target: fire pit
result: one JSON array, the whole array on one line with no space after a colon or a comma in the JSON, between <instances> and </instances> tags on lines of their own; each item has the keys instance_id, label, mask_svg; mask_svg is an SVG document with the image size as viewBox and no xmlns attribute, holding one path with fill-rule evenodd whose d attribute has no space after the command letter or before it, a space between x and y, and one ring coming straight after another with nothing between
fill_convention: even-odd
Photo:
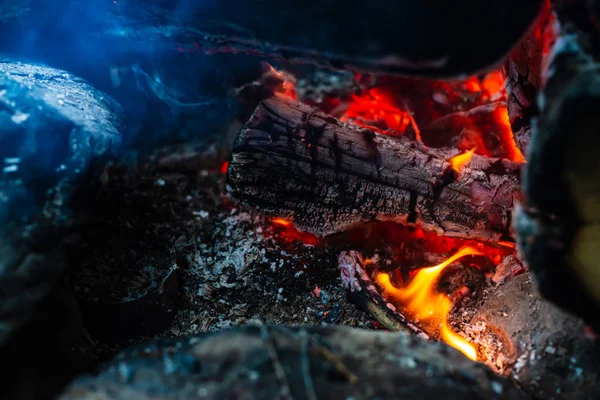
<instances>
[{"instance_id":1,"label":"fire pit","mask_svg":"<svg viewBox=\"0 0 600 400\"><path fill-rule=\"evenodd\" d=\"M42 59L66 71L24 61L0 60L0 118L6 115L7 128L0 128L3 169L0 178L1 222L0 289L0 354L14 364L8 398L120 399L131 398L320 398L335 391L334 398L458 398L596 398L600 393L595 333L598 329L597 219L596 108L600 94L597 61L600 33L595 2L493 2L469 5L473 15L488 16L471 21L464 7L439 6L446 19L417 4L363 4L364 21L335 2L324 2L317 11L289 3L283 15L280 4L241 2L176 9L162 2L117 2L88 9L71 0L65 2L64 22L76 15L89 25L75 41L66 30L57 34L80 50L84 41L108 47L99 68L54 55ZM43 15L33 0L25 12L6 12L0 30L14 36ZM390 36L386 25L407 9L414 18ZM64 149L42 157L31 147L34 142ZM289 22L288 13L313 22L315 30ZM209 59L219 65L211 76L198 66ZM406 40L408 32L423 38L422 49ZM330 16L343 23L339 32L331 32ZM72 74L70 68L109 94L105 94ZM50 141L44 127L59 133ZM52 45L55 39L39 39L39 44ZM225 65L230 77L219 81ZM71 368L52 368L61 360ZM165 62L164 52L178 62ZM151 70L161 63L163 74ZM9 44L6 51L22 54ZM40 359L33 368L26 360Z\"/></svg>"}]
</instances>

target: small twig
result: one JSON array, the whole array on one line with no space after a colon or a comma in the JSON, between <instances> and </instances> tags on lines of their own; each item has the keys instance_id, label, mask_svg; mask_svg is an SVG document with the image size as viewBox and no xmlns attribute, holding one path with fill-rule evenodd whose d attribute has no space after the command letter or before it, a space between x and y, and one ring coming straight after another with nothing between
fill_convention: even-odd
<instances>
[{"instance_id":1,"label":"small twig","mask_svg":"<svg viewBox=\"0 0 600 400\"><path fill-rule=\"evenodd\" d=\"M349 383L356 386L359 382L359 378L349 370L343 362L334 354L319 342L316 338L312 337L312 341L315 348L320 354L324 356L327 360L333 364L333 365L341 374L345 376Z\"/></svg>"},{"instance_id":2,"label":"small twig","mask_svg":"<svg viewBox=\"0 0 600 400\"><path fill-rule=\"evenodd\" d=\"M261 334L261 338L265 341L274 370L277 377L281 384L281 395L284 399L289 400L293 400L287 377L279 359L277 351L273 343L265 326L261 324L260 330Z\"/></svg>"},{"instance_id":3,"label":"small twig","mask_svg":"<svg viewBox=\"0 0 600 400\"><path fill-rule=\"evenodd\" d=\"M413 116L412 112L409 107L408 103L405 99L404 103L404 107L406 114L408 117L411 124L411 126L415 132L415 138L418 143L423 144L420 130Z\"/></svg>"},{"instance_id":4,"label":"small twig","mask_svg":"<svg viewBox=\"0 0 600 400\"><path fill-rule=\"evenodd\" d=\"M342 251L338 256L338 267L341 273L342 283L347 291L350 301L366 311L387 329L393 331L403 331L429 340L429 336L406 318L398 309L383 298L365 270L364 262L362 256L358 251L351 250L349 251Z\"/></svg>"}]
</instances>

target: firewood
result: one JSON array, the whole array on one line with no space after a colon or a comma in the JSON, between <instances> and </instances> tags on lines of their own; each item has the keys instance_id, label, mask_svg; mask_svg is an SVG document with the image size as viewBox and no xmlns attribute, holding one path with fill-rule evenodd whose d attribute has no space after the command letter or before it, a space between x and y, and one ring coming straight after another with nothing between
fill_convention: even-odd
<instances>
[{"instance_id":1,"label":"firewood","mask_svg":"<svg viewBox=\"0 0 600 400\"><path fill-rule=\"evenodd\" d=\"M541 87L542 71L549 59L549 50L553 45L558 33L557 15L551 10L549 2L544 2L544 6L534 25L528 31L511 52L503 66L503 71L506 78L507 105L510 123L515 138L515 142L523 154L525 154L531 137L531 120L538 112L536 99Z\"/></svg>"},{"instance_id":2,"label":"firewood","mask_svg":"<svg viewBox=\"0 0 600 400\"><path fill-rule=\"evenodd\" d=\"M508 239L512 205L520 196L520 165L506 160L475 156L459 173L452 169L448 160L458 154L458 150L432 149L404 137L392 137L343 123L296 101L275 96L260 103L236 140L228 173L228 188L232 197L255 206L268 215L291 219L298 228L323 237L369 221L390 221L415 225L427 230L450 236L491 241Z\"/></svg>"},{"instance_id":3,"label":"firewood","mask_svg":"<svg viewBox=\"0 0 600 400\"><path fill-rule=\"evenodd\" d=\"M599 265L600 255L598 244L600 240L600 187L598 180L600 169L598 158L600 151L600 137L597 133L600 122L598 111L600 107L600 68L591 56L581 33L574 29L571 33L560 36L552 53L552 58L545 76L546 80L539 102L540 112L537 123L532 126L533 133L529 151L530 156L525 171L523 186L525 203L518 211L515 224L518 232L518 243L543 295L567 309L580 315L596 328L600 327L600 269Z\"/></svg>"}]
</instances>

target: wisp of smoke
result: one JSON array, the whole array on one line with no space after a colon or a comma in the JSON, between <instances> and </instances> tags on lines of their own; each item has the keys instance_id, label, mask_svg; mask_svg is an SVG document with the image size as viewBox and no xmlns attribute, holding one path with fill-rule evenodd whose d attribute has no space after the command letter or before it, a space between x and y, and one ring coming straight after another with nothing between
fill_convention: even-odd
<instances>
[{"instance_id":1,"label":"wisp of smoke","mask_svg":"<svg viewBox=\"0 0 600 400\"><path fill-rule=\"evenodd\" d=\"M174 91L164 84L159 77L154 78L140 68L139 65L134 64L130 67L134 73L138 87L147 94L150 95L148 89L159 99L167 105L168 105L174 115L183 112L194 112L201 108L221 104L227 102L227 98L210 98L195 102L184 102L177 99Z\"/></svg>"}]
</instances>

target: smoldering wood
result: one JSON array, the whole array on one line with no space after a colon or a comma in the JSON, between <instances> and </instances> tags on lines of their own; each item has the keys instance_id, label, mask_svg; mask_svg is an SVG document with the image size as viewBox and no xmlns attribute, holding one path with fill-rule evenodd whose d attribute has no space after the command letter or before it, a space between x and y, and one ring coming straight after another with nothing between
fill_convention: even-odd
<instances>
[{"instance_id":1,"label":"smoldering wood","mask_svg":"<svg viewBox=\"0 0 600 400\"><path fill-rule=\"evenodd\" d=\"M586 335L583 321L542 298L528 272L514 276L512 272L523 271L518 260L512 254L504 259L491 283L478 297L474 303L455 309L449 318L455 322L455 326L478 350L479 360L502 376L509 376L516 381L521 389L535 398L576 399L586 398L599 391L598 376L600 369L594 341ZM383 299L364 272L364 263L360 254L355 251L341 252L338 258L344 286L348 292L350 300L365 308L375 319L391 330L406 330L407 326L411 328L410 333L420 335L420 331L416 331L399 317L396 309Z\"/></svg>"},{"instance_id":2,"label":"smoldering wood","mask_svg":"<svg viewBox=\"0 0 600 400\"><path fill-rule=\"evenodd\" d=\"M600 269L597 264L600 256L597 252L599 217L600 191L597 178L600 171L597 155L600 151L600 141L596 132L600 123L597 112L600 106L600 69L589 52L582 33L573 28L569 34L564 33L559 37L553 50L548 69L544 74L546 81L539 100L540 113L537 123L532 126L533 132L523 183L524 205L518 210L515 223L519 238L518 243L543 295L565 308L581 316L596 329L600 327L599 311L600 297Z\"/></svg>"},{"instance_id":3,"label":"smoldering wood","mask_svg":"<svg viewBox=\"0 0 600 400\"><path fill-rule=\"evenodd\" d=\"M534 24L511 52L503 65L503 72L506 78L505 84L507 95L507 106L509 118L515 141L522 153L526 154L531 135L531 120L538 112L536 97L541 87L542 77L542 70L547 63L549 54L546 49L551 48L558 33L557 15L551 10L549 2L545 3L541 12Z\"/></svg>"},{"instance_id":4,"label":"smoldering wood","mask_svg":"<svg viewBox=\"0 0 600 400\"><path fill-rule=\"evenodd\" d=\"M598 382L600 367L594 341L585 334L584 322L579 318L568 313L541 297L528 272L508 279L504 284L488 289L481 304L466 327L466 332L472 343L478 344L482 355L481 361L492 367L499 374L512 377L525 392L535 398L572 399L597 398L600 394L600 386Z\"/></svg>"},{"instance_id":5,"label":"smoldering wood","mask_svg":"<svg viewBox=\"0 0 600 400\"><path fill-rule=\"evenodd\" d=\"M126 351L104 367L97 376L80 377L59 397L64 400L84 399L95 396L108 400L131 398L161 399L170 398L278 398L289 399L406 398L451 399L478 398L517 399L526 398L512 383L496 375L484 365L470 361L457 351L442 343L431 342L401 333L389 333L336 326L326 327L246 326L208 335L151 342Z\"/></svg>"},{"instance_id":6,"label":"smoldering wood","mask_svg":"<svg viewBox=\"0 0 600 400\"><path fill-rule=\"evenodd\" d=\"M443 235L492 241L510 237L509 228L513 203L520 198L520 166L510 161L474 156L470 164L457 175L450 169L448 160L459 151L427 148L404 137L392 137L342 123L295 101L276 96L260 103L252 117L241 131L235 143L228 173L229 192L234 198L254 206L269 215L292 219L299 228L317 235L325 236L345 230L362 223L378 220L412 224Z\"/></svg>"},{"instance_id":7,"label":"smoldering wood","mask_svg":"<svg viewBox=\"0 0 600 400\"><path fill-rule=\"evenodd\" d=\"M62 45L72 51L70 44L83 51L90 51L86 46L100 48L112 57L123 57L130 52L165 52L174 51L212 53L245 53L265 55L295 61L307 61L338 69L368 70L378 72L444 77L476 73L500 62L533 21L540 7L541 0L524 0L465 1L458 3L436 3L433 11L430 5L414 1L374 2L363 1L344 6L334 0L300 2L285 0L254 1L240 0L207 3L188 1L130 1L114 4L99 0L84 3L74 0L58 0L49 4L41 0L12 0L3 3L6 17L0 20L1 37L18 37L32 32L32 27L45 26L60 21L61 29L56 34L68 41ZM50 47L56 37L40 34L32 44L33 48L60 51L61 47ZM5 50L15 48L14 43L0 41L0 49ZM71 26L76 35L69 35Z\"/></svg>"}]
</instances>

